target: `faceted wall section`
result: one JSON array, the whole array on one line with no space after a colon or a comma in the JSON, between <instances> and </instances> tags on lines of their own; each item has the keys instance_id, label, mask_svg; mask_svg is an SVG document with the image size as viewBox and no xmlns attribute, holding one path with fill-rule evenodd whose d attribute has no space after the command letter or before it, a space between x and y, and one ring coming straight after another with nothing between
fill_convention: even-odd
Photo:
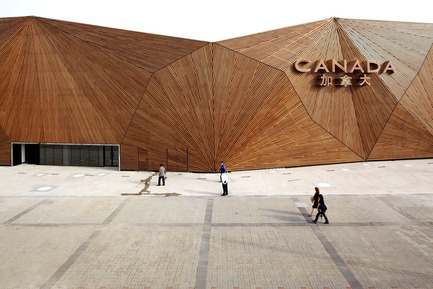
<instances>
[{"instance_id":1,"label":"faceted wall section","mask_svg":"<svg viewBox=\"0 0 433 289\"><path fill-rule=\"evenodd\" d=\"M121 144L153 71L158 69L205 44L204 42L111 29L93 27L86 25L32 17L0 19L0 123L10 142L91 144ZM10 147L8 157L0 164L10 164Z\"/></svg>"},{"instance_id":2,"label":"faceted wall section","mask_svg":"<svg viewBox=\"0 0 433 289\"><path fill-rule=\"evenodd\" d=\"M419 98L425 93L419 90L424 86L431 87L432 80L425 77L422 82L417 85L414 79L425 59L433 41L433 24L405 23L343 19L329 19L321 21L219 42L223 45L282 70L286 73L295 90L312 119L330 134L338 139L364 160L371 158L378 159L377 154L372 152L385 130L388 121L395 119L391 114L400 112L398 102L402 99L401 104L415 116L413 126L432 126L431 109L419 108L420 104L431 108L424 96L422 103ZM313 73L301 73L294 69L294 63L301 59L309 59L316 63L320 60L338 60L358 60L361 64L371 59L381 64L390 60L396 69L395 73L368 74L370 85L362 86L353 85L346 87L334 85L326 87L317 86L318 75ZM411 152L389 150L395 152L391 158L410 158ZM423 153L415 153L413 157L430 156L431 144L423 148ZM407 95L414 89L413 95L402 98L407 89ZM393 154L388 151L386 160ZM405 133L399 137L399 145ZM432 71L430 66L425 71ZM408 89L410 84L412 89Z\"/></svg>"},{"instance_id":3,"label":"faceted wall section","mask_svg":"<svg viewBox=\"0 0 433 289\"><path fill-rule=\"evenodd\" d=\"M418 74L409 87L394 111L377 143L374 148L370 158L376 160L423 157L429 157L433 156L433 49L431 48Z\"/></svg>"},{"instance_id":4,"label":"faceted wall section","mask_svg":"<svg viewBox=\"0 0 433 289\"><path fill-rule=\"evenodd\" d=\"M146 168L155 169L168 158L168 168L185 168L186 155L188 150L188 171L214 171L218 169L220 161L224 161L230 168L235 170L305 165L319 162L328 163L344 161L358 161L362 159L312 121L285 74L281 71L259 62L216 44L209 44L160 70L153 75L122 145L122 154L130 156L128 160L123 159L122 169ZM137 164L137 158L141 155L140 160Z\"/></svg>"},{"instance_id":5,"label":"faceted wall section","mask_svg":"<svg viewBox=\"0 0 433 289\"><path fill-rule=\"evenodd\" d=\"M10 164L11 160L11 143L9 138L1 126L0 127L0 165L9 164Z\"/></svg>"}]
</instances>

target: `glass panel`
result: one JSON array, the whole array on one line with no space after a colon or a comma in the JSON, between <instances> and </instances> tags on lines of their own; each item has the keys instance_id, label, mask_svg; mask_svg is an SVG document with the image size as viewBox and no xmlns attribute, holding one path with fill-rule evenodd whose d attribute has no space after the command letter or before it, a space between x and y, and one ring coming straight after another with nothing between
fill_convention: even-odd
<instances>
[{"instance_id":1,"label":"glass panel","mask_svg":"<svg viewBox=\"0 0 433 289\"><path fill-rule=\"evenodd\" d=\"M112 149L113 150L112 157L112 166L118 167L119 166L118 162L119 158L118 146L113 146Z\"/></svg>"},{"instance_id":2,"label":"glass panel","mask_svg":"<svg viewBox=\"0 0 433 289\"><path fill-rule=\"evenodd\" d=\"M98 165L99 167L103 167L104 165L104 148L105 147L101 146L96 147L98 148Z\"/></svg>"},{"instance_id":3,"label":"glass panel","mask_svg":"<svg viewBox=\"0 0 433 289\"><path fill-rule=\"evenodd\" d=\"M71 146L71 164L74 166L79 166L81 165L80 158L81 160L80 153L80 146Z\"/></svg>"},{"instance_id":4,"label":"glass panel","mask_svg":"<svg viewBox=\"0 0 433 289\"><path fill-rule=\"evenodd\" d=\"M118 166L119 148L118 146L104 146L82 145L52 145L42 144L38 146L37 155L38 153L40 158L39 160L41 165L78 166L90 166L94 167L113 166Z\"/></svg>"},{"instance_id":5,"label":"glass panel","mask_svg":"<svg viewBox=\"0 0 433 289\"><path fill-rule=\"evenodd\" d=\"M71 165L71 146L67 145L64 145L62 146L63 150L63 165L65 166L67 166Z\"/></svg>"},{"instance_id":6,"label":"glass panel","mask_svg":"<svg viewBox=\"0 0 433 289\"><path fill-rule=\"evenodd\" d=\"M39 147L40 153L40 164L42 165L46 165L45 152L45 145L40 145L40 149Z\"/></svg>"},{"instance_id":7,"label":"glass panel","mask_svg":"<svg viewBox=\"0 0 433 289\"><path fill-rule=\"evenodd\" d=\"M53 145L45 145L45 164L48 165L53 165L54 163L54 152Z\"/></svg>"},{"instance_id":8,"label":"glass panel","mask_svg":"<svg viewBox=\"0 0 433 289\"><path fill-rule=\"evenodd\" d=\"M55 165L62 166L63 164L63 147L58 145L54 145L53 148L53 164Z\"/></svg>"},{"instance_id":9,"label":"glass panel","mask_svg":"<svg viewBox=\"0 0 433 289\"><path fill-rule=\"evenodd\" d=\"M89 154L89 166L97 167L99 164L98 158L99 152L99 150L97 146L88 146Z\"/></svg>"},{"instance_id":10,"label":"glass panel","mask_svg":"<svg viewBox=\"0 0 433 289\"><path fill-rule=\"evenodd\" d=\"M83 166L89 166L90 157L89 156L89 151L88 147L84 146L80 146L80 165Z\"/></svg>"},{"instance_id":11,"label":"glass panel","mask_svg":"<svg viewBox=\"0 0 433 289\"><path fill-rule=\"evenodd\" d=\"M112 147L108 146L105 146L104 149L104 165L107 166L112 166Z\"/></svg>"}]
</instances>

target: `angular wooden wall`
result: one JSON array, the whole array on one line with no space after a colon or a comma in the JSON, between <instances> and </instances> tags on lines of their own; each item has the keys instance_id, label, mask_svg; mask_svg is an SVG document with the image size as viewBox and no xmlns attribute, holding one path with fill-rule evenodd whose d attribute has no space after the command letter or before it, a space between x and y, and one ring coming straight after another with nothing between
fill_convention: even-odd
<instances>
[{"instance_id":1,"label":"angular wooden wall","mask_svg":"<svg viewBox=\"0 0 433 289\"><path fill-rule=\"evenodd\" d=\"M151 76L151 72L205 44L204 42L116 30L111 34L104 28L93 30L87 25L77 24L32 17L4 19L0 22L0 73L1 77L0 90L0 123L11 142L62 143L106 144L120 144L135 112ZM100 35L99 39L95 39L95 35Z\"/></svg>"},{"instance_id":2,"label":"angular wooden wall","mask_svg":"<svg viewBox=\"0 0 433 289\"><path fill-rule=\"evenodd\" d=\"M160 163L165 164L167 152L174 152L182 156L184 162L188 147L188 169L192 171L214 171L218 169L220 161L224 161L229 168L235 170L291 166L296 166L320 162L327 163L357 161L362 159L311 120L284 72L276 69L216 44L209 44L160 70L153 75L122 145L122 169L134 169L141 166L151 169L157 169ZM171 160L168 169L177 164ZM143 156L137 165L137 155Z\"/></svg>"},{"instance_id":3,"label":"angular wooden wall","mask_svg":"<svg viewBox=\"0 0 433 289\"><path fill-rule=\"evenodd\" d=\"M285 71L295 90L312 119L363 159L368 160L386 125L397 105L418 72L433 42L433 24L404 23L345 19L328 19L326 20L224 41L219 43L243 54ZM391 74L369 74L371 86L350 86L346 88L333 86L324 88L314 85L317 75L310 73L299 73L292 68L297 59L326 60L334 59L339 60L375 60L381 63L390 60L398 72ZM414 104L407 106L412 108L418 112L417 106ZM410 157L410 153L405 153L402 158ZM303 31L303 36L292 31ZM423 115L430 115L431 112L424 111ZM424 82L432 83L431 79ZM393 157L398 159L398 153Z\"/></svg>"},{"instance_id":4,"label":"angular wooden wall","mask_svg":"<svg viewBox=\"0 0 433 289\"><path fill-rule=\"evenodd\" d=\"M11 163L11 143L9 138L1 126L0 127L0 165L10 165Z\"/></svg>"},{"instance_id":5,"label":"angular wooden wall","mask_svg":"<svg viewBox=\"0 0 433 289\"><path fill-rule=\"evenodd\" d=\"M186 149L190 150L188 166L193 170L210 170L215 166L213 151L214 143L212 111L213 107L212 66L212 56L211 45L207 45L191 53L177 61L154 73L130 126L122 145L122 169L137 169L137 148L143 148L143 154L150 164L144 166L150 169L157 169L160 163L166 164L166 152L180 151L178 153L186 155ZM172 168L174 164L169 164L168 168ZM185 162L178 162L185 166Z\"/></svg>"},{"instance_id":6,"label":"angular wooden wall","mask_svg":"<svg viewBox=\"0 0 433 289\"><path fill-rule=\"evenodd\" d=\"M160 69L170 63L207 44L209 42L197 41L173 37L130 31L95 26L41 18L40 20L94 46L147 71L152 73Z\"/></svg>"},{"instance_id":7,"label":"angular wooden wall","mask_svg":"<svg viewBox=\"0 0 433 289\"><path fill-rule=\"evenodd\" d=\"M433 48L431 48L418 74L409 87L394 111L370 156L371 160L399 159L400 158L417 158L433 157Z\"/></svg>"},{"instance_id":8,"label":"angular wooden wall","mask_svg":"<svg viewBox=\"0 0 433 289\"><path fill-rule=\"evenodd\" d=\"M216 171L221 160L232 170L256 169L373 160L433 157L433 55L431 48L433 41L433 24L407 23L334 18L213 43L94 26L35 17L0 18L0 164L10 164L10 142L121 144L121 169L155 170L163 162L169 170ZM324 87L316 86L317 74L296 72L292 66L297 59L328 60L391 61L397 71L392 74L369 74L370 86Z\"/></svg>"}]
</instances>

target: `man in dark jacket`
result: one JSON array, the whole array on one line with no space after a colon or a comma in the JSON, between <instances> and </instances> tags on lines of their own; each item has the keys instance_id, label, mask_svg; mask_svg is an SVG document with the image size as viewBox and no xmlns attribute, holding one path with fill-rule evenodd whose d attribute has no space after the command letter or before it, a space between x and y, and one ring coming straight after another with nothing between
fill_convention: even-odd
<instances>
[{"instance_id":1,"label":"man in dark jacket","mask_svg":"<svg viewBox=\"0 0 433 289\"><path fill-rule=\"evenodd\" d=\"M318 209L318 213L317 213L315 218L313 221L313 223L317 223L319 216L322 215L325 219L325 224L329 224L328 218L327 217L325 213L327 209L327 208L325 204L323 196L320 192L318 187L315 187L315 195L314 195L312 200L313 202L313 208L312 212L314 211L314 207ZM312 214L311 212L310 217Z\"/></svg>"}]
</instances>

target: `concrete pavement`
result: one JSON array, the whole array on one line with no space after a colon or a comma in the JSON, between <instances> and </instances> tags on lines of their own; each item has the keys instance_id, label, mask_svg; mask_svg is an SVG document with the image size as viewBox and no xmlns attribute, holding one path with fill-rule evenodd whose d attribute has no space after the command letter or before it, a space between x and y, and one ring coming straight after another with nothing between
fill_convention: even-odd
<instances>
[{"instance_id":1,"label":"concrete pavement","mask_svg":"<svg viewBox=\"0 0 433 289\"><path fill-rule=\"evenodd\" d=\"M422 160L362 163L230 173L229 197L221 197L221 185L218 181L218 174L202 174L169 172L166 186L156 187L157 178L150 172L120 172L112 169L98 168L35 166L0 167L0 288L72 288L76 289L189 288L254 288L299 288L433 288L433 202L432 183L433 160ZM311 208L308 198L313 192L314 186L320 186L325 196L330 224L312 224L308 214Z\"/></svg>"},{"instance_id":2,"label":"concrete pavement","mask_svg":"<svg viewBox=\"0 0 433 289\"><path fill-rule=\"evenodd\" d=\"M381 162L366 162L291 168L232 172L228 174L230 180L229 189L231 196L278 196L309 195L313 194L315 185L321 188L325 195L424 194L432 194L433 182L433 159L393 161ZM10 167L0 167L0 195L43 196L111 196L143 194L172 194L184 196L200 196L205 197L218 196L222 191L218 173L197 173L175 172L168 171L167 176L166 186L156 186L158 179L154 172L120 171L110 168L66 167L25 165Z\"/></svg>"}]
</instances>

